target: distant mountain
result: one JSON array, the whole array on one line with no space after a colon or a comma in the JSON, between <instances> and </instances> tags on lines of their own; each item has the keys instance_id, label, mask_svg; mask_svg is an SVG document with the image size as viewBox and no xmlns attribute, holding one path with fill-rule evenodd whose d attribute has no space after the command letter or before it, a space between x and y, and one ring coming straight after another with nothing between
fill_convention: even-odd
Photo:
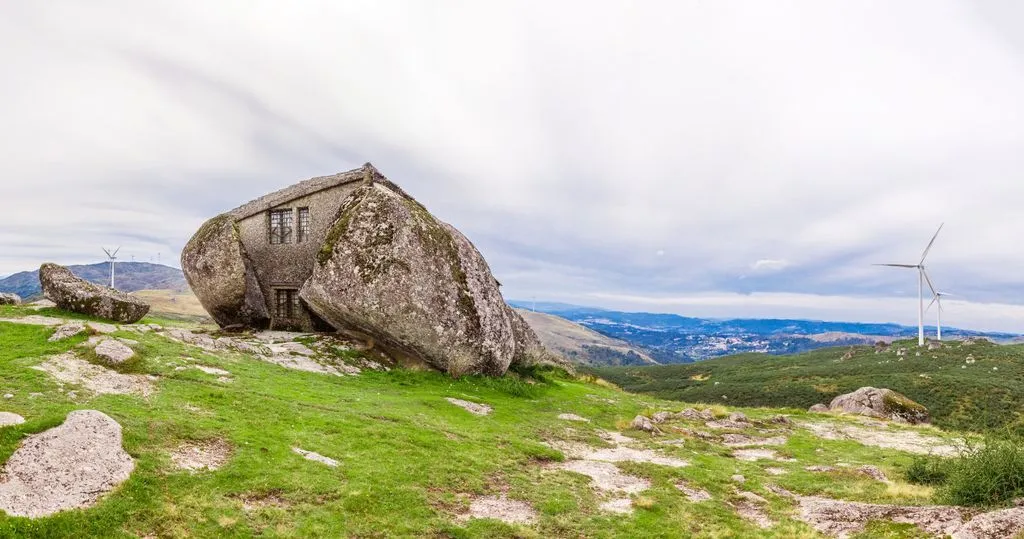
<instances>
[{"instance_id":1,"label":"distant mountain","mask_svg":"<svg viewBox=\"0 0 1024 539\"><path fill-rule=\"evenodd\" d=\"M626 342L608 337L588 328L558 316L520 309L516 309L534 330L542 342L547 348L564 356L574 363L593 366L640 365L657 364L645 351Z\"/></svg>"},{"instance_id":2,"label":"distant mountain","mask_svg":"<svg viewBox=\"0 0 1024 539\"><path fill-rule=\"evenodd\" d=\"M774 354L790 354L832 346L867 344L917 336L917 328L888 323L865 323L778 319L709 319L659 313L631 313L557 303L538 303L536 310L570 320L609 337L623 341L647 351L659 363L683 363L746 352ZM943 336L952 339L974 336L983 336L998 342L1008 342L1021 336L1013 334L980 332L943 327ZM511 305L527 308L532 307L534 302L511 301Z\"/></svg>"},{"instance_id":3,"label":"distant mountain","mask_svg":"<svg viewBox=\"0 0 1024 539\"><path fill-rule=\"evenodd\" d=\"M142 262L118 262L115 267L115 284L118 289L127 292L152 289L159 289L180 291L189 290L181 269L162 265ZM42 294L37 270L17 273L0 280L0 292L14 293L26 299L36 297ZM96 264L67 266L73 274L88 281L105 285L109 284L110 274L110 266L108 261Z\"/></svg>"}]
</instances>

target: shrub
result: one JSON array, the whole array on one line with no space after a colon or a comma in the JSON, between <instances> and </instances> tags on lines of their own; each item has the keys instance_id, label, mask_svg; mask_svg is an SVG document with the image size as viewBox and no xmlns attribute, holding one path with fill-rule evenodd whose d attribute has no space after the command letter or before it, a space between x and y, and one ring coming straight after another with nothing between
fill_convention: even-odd
<instances>
[{"instance_id":1,"label":"shrub","mask_svg":"<svg viewBox=\"0 0 1024 539\"><path fill-rule=\"evenodd\" d=\"M941 494L946 503L958 505L1002 505L1024 496L1024 438L1003 438L989 437L977 451L966 454L947 463L947 478Z\"/></svg>"},{"instance_id":2,"label":"shrub","mask_svg":"<svg viewBox=\"0 0 1024 539\"><path fill-rule=\"evenodd\" d=\"M931 485L935 486L944 484L947 480L948 474L947 470L948 462L942 459L934 457L917 457L912 462L905 472L906 479L911 483L921 485Z\"/></svg>"}]
</instances>

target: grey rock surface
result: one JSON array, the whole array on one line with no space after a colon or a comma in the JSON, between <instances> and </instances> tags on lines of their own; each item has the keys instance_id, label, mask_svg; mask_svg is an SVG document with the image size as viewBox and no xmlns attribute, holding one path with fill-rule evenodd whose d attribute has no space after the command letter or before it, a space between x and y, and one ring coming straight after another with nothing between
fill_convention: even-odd
<instances>
[{"instance_id":1,"label":"grey rock surface","mask_svg":"<svg viewBox=\"0 0 1024 539\"><path fill-rule=\"evenodd\" d=\"M85 330L85 326L78 322L69 322L58 327L48 340L49 342L53 342L63 340L79 334Z\"/></svg>"},{"instance_id":2,"label":"grey rock surface","mask_svg":"<svg viewBox=\"0 0 1024 539\"><path fill-rule=\"evenodd\" d=\"M21 297L16 294L10 293L0 293L0 305L19 305L22 301Z\"/></svg>"},{"instance_id":3,"label":"grey rock surface","mask_svg":"<svg viewBox=\"0 0 1024 539\"><path fill-rule=\"evenodd\" d=\"M110 288L99 286L74 276L67 268L54 264L47 263L40 266L39 277L45 297L52 301L61 309L124 323L135 323L149 312L150 306L138 298Z\"/></svg>"},{"instance_id":4,"label":"grey rock surface","mask_svg":"<svg viewBox=\"0 0 1024 539\"><path fill-rule=\"evenodd\" d=\"M10 515L28 517L42 517L66 510L91 506L102 496L127 480L134 468L134 461L122 447L121 425L108 416L95 410L78 410L70 413L62 425L28 437L6 462L0 487L0 508Z\"/></svg>"},{"instance_id":5,"label":"grey rock surface","mask_svg":"<svg viewBox=\"0 0 1024 539\"><path fill-rule=\"evenodd\" d=\"M375 182L360 187L345 200L322 248L312 276L301 289L300 296L312 310L333 327L366 335L393 354L415 358L451 375L476 374L503 375L516 356L516 343L512 325L513 312L500 295L499 285L479 252L460 232L435 218L421 205L389 182Z\"/></svg>"},{"instance_id":6,"label":"grey rock surface","mask_svg":"<svg viewBox=\"0 0 1024 539\"><path fill-rule=\"evenodd\" d=\"M127 345L117 340L108 338L100 342L94 349L95 354L107 363L115 365L123 363L135 356L135 352Z\"/></svg>"},{"instance_id":7,"label":"grey rock surface","mask_svg":"<svg viewBox=\"0 0 1024 539\"><path fill-rule=\"evenodd\" d=\"M181 257L182 269L191 288L203 307L220 326L242 325L247 327L266 328L270 320L263 294L260 288L249 257L240 239L238 228L230 214L223 214L207 221L183 248Z\"/></svg>"},{"instance_id":8,"label":"grey rock surface","mask_svg":"<svg viewBox=\"0 0 1024 539\"><path fill-rule=\"evenodd\" d=\"M883 419L887 419L915 424L928 422L929 418L926 408L903 395L889 389L882 389L870 387L863 387L853 392L838 396L829 405L829 411L856 414Z\"/></svg>"}]
</instances>

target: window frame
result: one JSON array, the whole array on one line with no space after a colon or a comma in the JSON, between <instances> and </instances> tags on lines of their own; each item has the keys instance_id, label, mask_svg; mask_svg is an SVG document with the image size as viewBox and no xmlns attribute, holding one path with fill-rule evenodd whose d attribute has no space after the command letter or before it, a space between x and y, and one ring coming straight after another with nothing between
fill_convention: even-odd
<instances>
[{"instance_id":1,"label":"window frame","mask_svg":"<svg viewBox=\"0 0 1024 539\"><path fill-rule=\"evenodd\" d=\"M270 245L285 245L293 243L295 217L293 208L283 208L281 209L273 209L268 211L268 237Z\"/></svg>"},{"instance_id":2,"label":"window frame","mask_svg":"<svg viewBox=\"0 0 1024 539\"><path fill-rule=\"evenodd\" d=\"M311 229L311 216L309 207L300 207L296 209L297 214L295 222L296 239L296 243L304 243L308 242Z\"/></svg>"},{"instance_id":3,"label":"window frame","mask_svg":"<svg viewBox=\"0 0 1024 539\"><path fill-rule=\"evenodd\" d=\"M298 318L301 311L301 304L298 289L290 288L274 288L274 302L275 300L274 318L281 319L294 320Z\"/></svg>"}]
</instances>

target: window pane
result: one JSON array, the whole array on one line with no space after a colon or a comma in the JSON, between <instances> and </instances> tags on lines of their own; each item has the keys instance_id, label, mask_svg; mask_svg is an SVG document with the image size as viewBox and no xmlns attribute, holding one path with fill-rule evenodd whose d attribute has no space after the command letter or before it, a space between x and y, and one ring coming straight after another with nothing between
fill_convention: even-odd
<instances>
[{"instance_id":1,"label":"window pane","mask_svg":"<svg viewBox=\"0 0 1024 539\"><path fill-rule=\"evenodd\" d=\"M292 209L285 209L283 210L274 210L270 212L270 225L269 236L271 244L291 243L292 239L293 217Z\"/></svg>"},{"instance_id":2,"label":"window pane","mask_svg":"<svg viewBox=\"0 0 1024 539\"><path fill-rule=\"evenodd\" d=\"M308 240L310 229L310 214L308 208L299 208L298 213L298 231L297 242L301 243Z\"/></svg>"}]
</instances>

